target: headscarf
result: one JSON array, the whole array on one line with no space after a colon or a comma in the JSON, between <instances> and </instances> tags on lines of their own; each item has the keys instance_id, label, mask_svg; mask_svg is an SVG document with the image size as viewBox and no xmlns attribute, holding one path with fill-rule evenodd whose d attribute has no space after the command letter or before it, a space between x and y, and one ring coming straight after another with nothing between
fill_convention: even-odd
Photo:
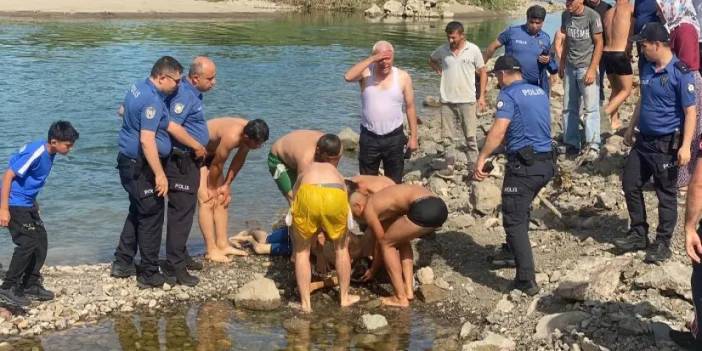
<instances>
[{"instance_id":1,"label":"headscarf","mask_svg":"<svg viewBox=\"0 0 702 351\"><path fill-rule=\"evenodd\" d=\"M700 25L697 19L697 16L695 8L691 0L656 0L656 1L665 21L665 25L669 32L671 32L676 28L683 23L687 23L695 27L699 35L700 29Z\"/></svg>"}]
</instances>

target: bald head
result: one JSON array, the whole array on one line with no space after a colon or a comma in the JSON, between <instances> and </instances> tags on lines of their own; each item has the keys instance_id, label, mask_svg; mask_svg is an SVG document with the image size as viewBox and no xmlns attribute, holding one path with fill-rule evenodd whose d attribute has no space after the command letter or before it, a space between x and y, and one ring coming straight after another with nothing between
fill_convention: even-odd
<instances>
[{"instance_id":1,"label":"bald head","mask_svg":"<svg viewBox=\"0 0 702 351\"><path fill-rule=\"evenodd\" d=\"M192 61L190 65L189 72L188 76L192 77L196 75L203 75L205 71L210 70L214 70L215 66L214 62L209 58L205 56L196 56Z\"/></svg>"},{"instance_id":2,"label":"bald head","mask_svg":"<svg viewBox=\"0 0 702 351\"><path fill-rule=\"evenodd\" d=\"M205 56L198 56L193 59L190 65L188 76L191 82L199 91L204 92L208 91L213 88L216 83L216 65L211 59Z\"/></svg>"},{"instance_id":3,"label":"bald head","mask_svg":"<svg viewBox=\"0 0 702 351\"><path fill-rule=\"evenodd\" d=\"M384 51L388 51L394 53L394 48L390 42L381 40L375 43L372 49L372 54L376 54Z\"/></svg>"}]
</instances>

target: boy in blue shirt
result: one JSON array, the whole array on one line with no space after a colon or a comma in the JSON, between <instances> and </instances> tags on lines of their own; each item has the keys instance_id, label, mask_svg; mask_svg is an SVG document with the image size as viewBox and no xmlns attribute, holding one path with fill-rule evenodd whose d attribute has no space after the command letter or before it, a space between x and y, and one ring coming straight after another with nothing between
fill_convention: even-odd
<instances>
[{"instance_id":1,"label":"boy in blue shirt","mask_svg":"<svg viewBox=\"0 0 702 351\"><path fill-rule=\"evenodd\" d=\"M26 144L15 154L10 157L8 170L4 174L0 196L0 226L8 228L16 247L13 254L10 265L0 289L0 298L9 303L22 306L30 305L30 298L45 301L54 299L54 293L42 287L40 271L46 258L48 244L46 231L41 220L36 202L36 196L45 183L50 173L56 153L67 155L80 135L68 121L58 121L53 123L49 129L47 140L39 140Z\"/></svg>"}]
</instances>

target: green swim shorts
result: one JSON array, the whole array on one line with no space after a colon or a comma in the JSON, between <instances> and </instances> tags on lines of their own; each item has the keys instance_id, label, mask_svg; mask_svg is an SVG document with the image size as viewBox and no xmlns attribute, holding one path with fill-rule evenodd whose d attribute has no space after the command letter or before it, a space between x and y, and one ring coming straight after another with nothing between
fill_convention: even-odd
<instances>
[{"instance_id":1,"label":"green swim shorts","mask_svg":"<svg viewBox=\"0 0 702 351\"><path fill-rule=\"evenodd\" d=\"M269 153L267 162L268 164L269 171L277 185L282 194L287 198L287 195L292 189L297 179L297 172L294 170L288 168L276 155Z\"/></svg>"}]
</instances>

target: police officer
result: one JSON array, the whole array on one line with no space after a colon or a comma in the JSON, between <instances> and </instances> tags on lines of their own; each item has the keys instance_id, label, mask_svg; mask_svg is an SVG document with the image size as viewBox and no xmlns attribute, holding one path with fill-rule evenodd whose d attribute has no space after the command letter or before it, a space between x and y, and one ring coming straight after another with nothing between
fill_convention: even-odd
<instances>
[{"instance_id":1,"label":"police officer","mask_svg":"<svg viewBox=\"0 0 702 351\"><path fill-rule=\"evenodd\" d=\"M502 204L503 224L507 238L507 248L513 254L517 269L513 287L533 296L540 291L535 280L535 268L528 233L531 202L538 193L550 180L554 174L554 161L550 125L550 112L548 95L543 89L524 80L522 75L520 62L515 57L506 55L497 59L493 71L496 76L501 89L497 99L496 118L487 136L484 146L479 155L474 171L474 180L483 181L488 175L488 169L485 168L486 160L506 139L505 144L508 160L502 192Z\"/></svg>"},{"instance_id":2,"label":"police officer","mask_svg":"<svg viewBox=\"0 0 702 351\"><path fill-rule=\"evenodd\" d=\"M556 62L551 56L551 37L542 30L546 14L546 10L541 6L535 5L528 8L527 13L527 22L522 25L509 26L486 49L484 57L485 63L491 58L499 47L505 46L505 54L515 57L521 63L523 79L531 84L539 86L549 94L550 86L547 71L555 75L559 70Z\"/></svg>"},{"instance_id":3,"label":"police officer","mask_svg":"<svg viewBox=\"0 0 702 351\"><path fill-rule=\"evenodd\" d=\"M696 120L695 93L694 78L689 69L672 53L669 43L669 34L663 25L655 21L644 26L641 32L631 39L640 43L647 62L643 65L641 73L641 96L629 127L625 135L625 143L633 146L625 165L622 183L630 219L630 228L626 237L615 240L615 244L625 250L643 249L648 246L646 212L642 188L652 175L657 196L659 221L655 243L648 248L645 262L657 262L665 260L671 256L670 243L677 219L677 183L678 166L685 166L689 162L691 147ZM634 127L639 129L634 142Z\"/></svg>"},{"instance_id":4,"label":"police officer","mask_svg":"<svg viewBox=\"0 0 702 351\"><path fill-rule=\"evenodd\" d=\"M183 69L179 62L170 56L163 56L154 64L149 77L132 85L124 100L124 114L122 127L119 133L119 153L117 158L118 168L122 185L129 195L130 206L115 254L115 260L112 265L111 273L113 277L124 278L137 273L137 284L140 288L161 287L165 280L159 270L158 259L164 215L164 198L168 191L168 181L162 164L171 152L171 141L167 132L169 121L168 108L165 102L166 98L177 90ZM138 247L141 257L141 264L138 273L134 266L134 258Z\"/></svg>"},{"instance_id":5,"label":"police officer","mask_svg":"<svg viewBox=\"0 0 702 351\"><path fill-rule=\"evenodd\" d=\"M173 145L172 152L166 164L165 170L169 184L166 247L167 260L162 269L170 285L175 283L194 286L199 282L198 278L189 274L188 270L202 270L202 265L194 260L187 254L186 245L192 225L197 201L197 193L200 182L200 166L204 161L209 136L203 110L202 93L211 90L216 82L216 67L212 60L203 56L197 56L191 63L188 75L182 79L176 94L168 98L170 120L168 130L172 137Z\"/></svg>"}]
</instances>

